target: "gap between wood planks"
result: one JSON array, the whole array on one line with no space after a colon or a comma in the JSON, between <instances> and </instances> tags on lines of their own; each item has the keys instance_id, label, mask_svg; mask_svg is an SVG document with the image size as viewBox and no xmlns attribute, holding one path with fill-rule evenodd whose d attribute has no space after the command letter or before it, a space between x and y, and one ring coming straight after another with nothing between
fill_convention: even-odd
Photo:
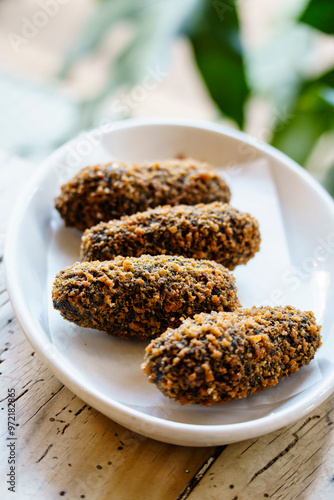
<instances>
[{"instance_id":1,"label":"gap between wood planks","mask_svg":"<svg viewBox=\"0 0 334 500\"><path fill-rule=\"evenodd\" d=\"M220 456L227 447L227 445L216 447L213 451L194 476L193 476L177 498L175 500L186 500L197 485L213 464Z\"/></svg>"},{"instance_id":2,"label":"gap between wood planks","mask_svg":"<svg viewBox=\"0 0 334 500\"><path fill-rule=\"evenodd\" d=\"M193 476L177 498L175 500L187 500L194 489L200 482L215 462L227 447L227 444L216 448L202 465L195 475ZM248 484L252 483L256 478L266 471L293 448L297 444L300 439L299 432L308 424L313 420L317 420L314 424L303 436L312 430L327 414L321 418L320 415L314 415L307 418L305 420L296 431L292 434L294 438L287 446L263 467L253 474ZM257 437L242 453L242 454L254 445L258 441ZM313 481L311 481L304 489L311 485ZM288 430L293 426L286 428Z\"/></svg>"},{"instance_id":3,"label":"gap between wood planks","mask_svg":"<svg viewBox=\"0 0 334 500\"><path fill-rule=\"evenodd\" d=\"M288 444L289 445L272 459L263 467L254 474L248 484L249 484L254 481L257 477L268 469L278 460L291 450L297 443L299 440L298 432L310 422L311 420L316 419L320 419L320 415L314 415L316 416L308 417L302 425L294 432L292 434L294 438L292 442Z\"/></svg>"}]
</instances>

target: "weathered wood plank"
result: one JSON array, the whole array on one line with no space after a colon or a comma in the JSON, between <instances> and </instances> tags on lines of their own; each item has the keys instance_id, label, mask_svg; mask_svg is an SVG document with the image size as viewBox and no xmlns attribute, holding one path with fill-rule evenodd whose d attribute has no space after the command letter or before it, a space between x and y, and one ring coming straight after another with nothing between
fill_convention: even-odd
<instances>
[{"instance_id":1,"label":"weathered wood plank","mask_svg":"<svg viewBox=\"0 0 334 500\"><path fill-rule=\"evenodd\" d=\"M155 498L170 500L175 498L210 453L211 449L192 449L163 444L133 433L118 425L87 405L65 388L30 420L20 428L19 439L19 450L20 464L19 471L21 495L38 500L59 498L60 495L70 499L82 498L93 499L134 499L139 498L143 500Z\"/></svg>"},{"instance_id":2,"label":"weathered wood plank","mask_svg":"<svg viewBox=\"0 0 334 500\"><path fill-rule=\"evenodd\" d=\"M9 349L3 353L6 357L3 365L3 385L15 386L18 399L16 403L18 424L17 432L18 480L18 492L21 498L40 500L58 498L62 492L64 497L72 499L80 498L99 499L105 498L126 499L136 499L139 491L142 500L155 498L158 491L160 500L175 499L201 465L209 456L213 449L194 449L163 444L136 434L113 422L86 404L61 385L36 356L31 357L31 349L26 340L22 339L16 345L11 358ZM23 363L18 377L18 363L26 356L30 356L28 363ZM1 446L5 449L6 430L2 425ZM6 399L1 404L2 414L6 413ZM14 331L19 330L14 320Z\"/></svg>"},{"instance_id":3,"label":"weathered wood plank","mask_svg":"<svg viewBox=\"0 0 334 500\"><path fill-rule=\"evenodd\" d=\"M281 430L256 439L244 441L227 447L217 459L205 476L193 491L183 498L189 500L250 500L269 498L276 500L328 500L334 498L334 396L309 415L290 426Z\"/></svg>"}]
</instances>

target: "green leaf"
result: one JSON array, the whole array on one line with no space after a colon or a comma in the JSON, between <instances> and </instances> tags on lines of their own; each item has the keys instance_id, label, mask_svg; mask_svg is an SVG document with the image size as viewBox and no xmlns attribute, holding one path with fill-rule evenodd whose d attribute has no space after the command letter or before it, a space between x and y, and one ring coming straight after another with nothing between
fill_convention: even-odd
<instances>
[{"instance_id":1,"label":"green leaf","mask_svg":"<svg viewBox=\"0 0 334 500\"><path fill-rule=\"evenodd\" d=\"M333 82L334 70L317 79L304 82L300 90L299 95L295 102L294 108L290 110L289 117L276 125L272 140L272 144L303 166L320 137L327 132L334 129L334 98L333 96L334 88L328 85Z\"/></svg>"},{"instance_id":2,"label":"green leaf","mask_svg":"<svg viewBox=\"0 0 334 500\"><path fill-rule=\"evenodd\" d=\"M235 1L203 0L202 8L188 28L188 35L192 44L196 61L199 69L210 94L222 112L236 121L241 128L244 123L244 104L250 92L246 81L242 49L239 34L239 24Z\"/></svg>"},{"instance_id":3,"label":"green leaf","mask_svg":"<svg viewBox=\"0 0 334 500\"><path fill-rule=\"evenodd\" d=\"M301 165L304 165L307 159L319 138L330 128L329 122L332 118L329 113L317 112L298 112L282 130L276 130L271 144L286 154Z\"/></svg>"},{"instance_id":4,"label":"green leaf","mask_svg":"<svg viewBox=\"0 0 334 500\"><path fill-rule=\"evenodd\" d=\"M329 86L334 88L334 69L332 69L332 70L324 74L317 79L318 82Z\"/></svg>"},{"instance_id":5,"label":"green leaf","mask_svg":"<svg viewBox=\"0 0 334 500\"><path fill-rule=\"evenodd\" d=\"M328 34L334 34L334 4L333 0L310 0L305 10L301 16L300 21L309 25L319 30Z\"/></svg>"},{"instance_id":6,"label":"green leaf","mask_svg":"<svg viewBox=\"0 0 334 500\"><path fill-rule=\"evenodd\" d=\"M334 196L334 163L327 171L324 178L322 183L325 188L333 198Z\"/></svg>"}]
</instances>

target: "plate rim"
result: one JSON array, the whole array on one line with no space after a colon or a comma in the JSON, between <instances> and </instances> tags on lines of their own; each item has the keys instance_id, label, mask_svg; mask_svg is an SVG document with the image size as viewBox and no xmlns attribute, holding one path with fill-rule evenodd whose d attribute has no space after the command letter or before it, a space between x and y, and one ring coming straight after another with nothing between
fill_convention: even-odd
<instances>
[{"instance_id":1,"label":"plate rim","mask_svg":"<svg viewBox=\"0 0 334 500\"><path fill-rule=\"evenodd\" d=\"M48 165L67 148L79 140L79 136L67 142L48 156L36 170L15 204L9 223L6 238L4 256L5 277L8 294L16 317L27 339L50 369L63 384L85 401L121 425L154 439L178 445L191 446L207 446L227 444L260 436L276 430L293 422L306 415L327 399L334 390L334 369L331 375L321 381L318 386L319 391L316 397L312 393L307 397L274 414L270 414L255 420L229 424L191 424L169 420L146 414L117 401L98 390L87 389L76 379L74 368L68 369L66 361L57 355L57 350L51 341L46 344L39 342L39 325L35 324L20 292L15 263L14 251L16 243L19 239L20 222L24 219L25 207L29 204L40 181L48 175ZM286 155L267 144L242 132L223 125L199 120L167 118L134 118L114 123L115 127L107 135L118 129L157 125L169 125L200 129L219 133L240 140L277 159L304 180L324 201L334 217L334 202L325 189L300 166Z\"/></svg>"}]
</instances>

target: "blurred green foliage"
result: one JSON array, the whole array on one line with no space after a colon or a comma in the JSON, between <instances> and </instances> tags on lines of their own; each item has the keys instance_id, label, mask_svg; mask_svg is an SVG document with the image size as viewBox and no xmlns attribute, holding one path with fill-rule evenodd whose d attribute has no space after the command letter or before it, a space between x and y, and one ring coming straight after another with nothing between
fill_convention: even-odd
<instances>
[{"instance_id":1,"label":"blurred green foliage","mask_svg":"<svg viewBox=\"0 0 334 500\"><path fill-rule=\"evenodd\" d=\"M239 21L234 1L224 2L213 2L205 1L200 12L185 34L189 37L192 45L196 62L211 96L222 112L234 120L242 128L244 124L244 106L249 93L248 85L246 80L243 57L243 52L239 35Z\"/></svg>"},{"instance_id":2,"label":"blurred green foliage","mask_svg":"<svg viewBox=\"0 0 334 500\"><path fill-rule=\"evenodd\" d=\"M272 141L273 145L290 156L303 166L320 138L327 133L334 133L334 69L312 80L306 80L302 82L290 110L291 118L285 122L283 128L278 124L274 133ZM310 0L300 18L300 22L307 24L314 28L332 36L334 32L334 0ZM323 179L323 185L334 198L334 164L326 173Z\"/></svg>"},{"instance_id":3,"label":"blurred green foliage","mask_svg":"<svg viewBox=\"0 0 334 500\"><path fill-rule=\"evenodd\" d=\"M333 34L334 26L334 7L333 0L310 0L305 10L300 17L300 21L305 23L325 33L329 34Z\"/></svg>"},{"instance_id":4,"label":"blurred green foliage","mask_svg":"<svg viewBox=\"0 0 334 500\"><path fill-rule=\"evenodd\" d=\"M130 88L143 78L148 67L153 67L157 64L166 65L171 46L176 37L181 35L188 37L192 45L196 62L210 94L223 114L232 118L241 128L244 123L244 107L249 91L244 68L244 57L240 37L239 18L234 0L161 0L99 0L96 10L83 29L78 41L67 56L60 76L65 77L80 58L96 50L115 25L121 21L132 22L134 33L126 46L122 49L113 63L108 80L102 92L92 100L82 104L82 108L85 112L83 126L89 126L96 109L103 99L120 87Z\"/></svg>"},{"instance_id":5,"label":"blurred green foliage","mask_svg":"<svg viewBox=\"0 0 334 500\"><path fill-rule=\"evenodd\" d=\"M277 123L272 140L273 145L297 161L299 164L304 165L320 137L325 133L334 129L334 72L333 70L318 78L304 81L301 85L289 112L289 118L283 124Z\"/></svg>"},{"instance_id":6,"label":"blurred green foliage","mask_svg":"<svg viewBox=\"0 0 334 500\"><path fill-rule=\"evenodd\" d=\"M173 42L177 36L187 37L192 47L195 61L209 93L222 115L231 118L240 128L244 127L246 106L249 96L256 94L257 89L252 86L248 71L250 62L242 43L237 4L235 0L142 0L98 0L95 12L85 26L79 39L66 58L62 72L64 78L80 58L98 49L106 37L119 22L128 23L132 29L132 34L111 65L108 79L102 91L93 99L83 102L80 127L91 126L98 109L105 99L119 89L130 89L141 82L148 69L158 64L167 68L169 54ZM304 166L322 135L334 132L334 69L324 74L311 78L297 73L291 78L294 82L285 101L286 109L273 118L271 143L287 154ZM296 22L301 26L309 26L309 30L319 30L330 36L334 34L334 0L310 0ZM334 196L334 166L325 177L324 184Z\"/></svg>"}]
</instances>

